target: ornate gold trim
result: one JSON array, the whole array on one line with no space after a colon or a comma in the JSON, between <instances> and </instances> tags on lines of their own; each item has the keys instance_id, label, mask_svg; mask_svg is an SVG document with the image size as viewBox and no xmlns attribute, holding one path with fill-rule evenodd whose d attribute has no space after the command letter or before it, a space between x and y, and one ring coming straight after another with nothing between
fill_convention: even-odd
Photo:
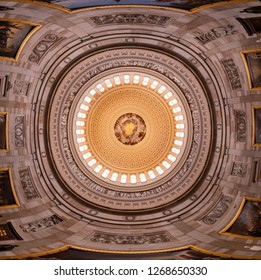
<instances>
[{"instance_id":1,"label":"ornate gold trim","mask_svg":"<svg viewBox=\"0 0 261 280\"><path fill-rule=\"evenodd\" d=\"M132 7L137 8L148 8L166 10L181 12L189 14L192 14L199 11L210 8L217 7L225 5L240 3L253 2L255 2L255 0L236 0L219 2L217 3L207 4L194 8L190 10L186 10L181 8L177 8L164 6L157 5L159 6L145 5L116 5L98 6L92 7L80 8L73 10L64 7L59 5L60 4L47 3L39 1L31 0L9 0L12 2L22 2L27 3L36 4L53 8L63 11L67 13L75 13L84 11L89 10L105 9L118 8L128 8Z\"/></svg>"},{"instance_id":2,"label":"ornate gold trim","mask_svg":"<svg viewBox=\"0 0 261 280\"><path fill-rule=\"evenodd\" d=\"M256 143L255 140L255 132L256 134L255 127L255 109L261 109L261 106L252 106L252 146L261 146L261 143Z\"/></svg>"},{"instance_id":3,"label":"ornate gold trim","mask_svg":"<svg viewBox=\"0 0 261 280\"><path fill-rule=\"evenodd\" d=\"M112 254L118 255L125 254L131 255L136 254L140 255L149 254L164 253L180 251L189 249L205 254L215 257L225 258L230 259L242 259L257 260L261 260L261 255L259 256L245 256L229 254L216 252L204 249L201 248L194 245L188 245L175 248L164 249L160 250L137 251L121 251L103 250L87 248L68 244L68 245L63 246L56 249L48 250L48 251L29 254L26 254L14 256L0 256L0 260L23 259L30 258L34 258L46 256L60 252L70 249L74 249L79 250L99 253Z\"/></svg>"},{"instance_id":4,"label":"ornate gold trim","mask_svg":"<svg viewBox=\"0 0 261 280\"><path fill-rule=\"evenodd\" d=\"M251 76L249 66L246 58L246 54L250 53L261 52L261 49L255 49L253 50L254 49L250 50L242 51L240 53L241 56L246 70L248 82L250 90L261 90L261 87L254 87L251 80Z\"/></svg>"},{"instance_id":5,"label":"ornate gold trim","mask_svg":"<svg viewBox=\"0 0 261 280\"><path fill-rule=\"evenodd\" d=\"M20 45L17 52L15 56L15 58L8 57L4 56L0 56L0 59L14 61L18 61L18 59L24 47L27 42L31 37L42 25L32 22L20 20L18 20L10 18L1 18L0 21L9 21L11 22L25 24L30 25L33 27L34 27L25 37L24 39Z\"/></svg>"},{"instance_id":6,"label":"ornate gold trim","mask_svg":"<svg viewBox=\"0 0 261 280\"><path fill-rule=\"evenodd\" d=\"M15 204L6 205L4 206L0 206L0 209L4 209L9 208L19 207L20 205L16 192L14 186L12 176L11 168L7 167L9 168L0 168L0 171L8 171L10 180L11 188L13 196L14 196Z\"/></svg>"},{"instance_id":7,"label":"ornate gold trim","mask_svg":"<svg viewBox=\"0 0 261 280\"><path fill-rule=\"evenodd\" d=\"M6 144L6 148L4 149L0 149L0 152L8 152L9 150L9 142L8 133L9 135L8 130L9 132L8 127L9 127L8 122L8 112L0 112L0 115L5 115L6 117L6 129L5 134Z\"/></svg>"},{"instance_id":8,"label":"ornate gold trim","mask_svg":"<svg viewBox=\"0 0 261 280\"><path fill-rule=\"evenodd\" d=\"M227 232L227 231L236 221L240 215L245 205L246 201L250 201L261 202L261 198L259 198L243 197L243 199L237 212L233 219L232 219L226 227L219 232L219 234L221 234L232 237L236 237L248 239L260 240L261 239L260 237L256 237L244 235L236 234Z\"/></svg>"}]
</instances>

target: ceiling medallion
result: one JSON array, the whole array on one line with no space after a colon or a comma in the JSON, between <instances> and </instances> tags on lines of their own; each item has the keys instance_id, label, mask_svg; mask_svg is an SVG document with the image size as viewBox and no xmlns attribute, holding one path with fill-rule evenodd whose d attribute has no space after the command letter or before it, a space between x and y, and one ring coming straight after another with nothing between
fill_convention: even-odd
<instances>
[{"instance_id":1,"label":"ceiling medallion","mask_svg":"<svg viewBox=\"0 0 261 280\"><path fill-rule=\"evenodd\" d=\"M142 141L146 134L146 125L143 119L139 115L132 113L127 113L122 115L117 119L117 120L114 126L114 133L116 137L122 144L127 145L135 145Z\"/></svg>"}]
</instances>

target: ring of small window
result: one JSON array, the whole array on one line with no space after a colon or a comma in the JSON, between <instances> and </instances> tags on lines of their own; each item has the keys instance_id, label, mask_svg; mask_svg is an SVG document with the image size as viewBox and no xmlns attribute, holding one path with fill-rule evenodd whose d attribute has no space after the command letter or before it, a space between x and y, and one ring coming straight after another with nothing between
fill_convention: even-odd
<instances>
[{"instance_id":1,"label":"ring of small window","mask_svg":"<svg viewBox=\"0 0 261 280\"><path fill-rule=\"evenodd\" d=\"M146 183L165 173L166 171L170 169L182 152L186 136L187 125L185 112L182 108L181 102L175 93L168 86L158 79L149 75L134 73L123 74L114 74L111 78L107 77L104 81L100 81L92 86L85 94L83 100L77 105L74 130L76 137L76 145L81 155L83 162L98 175L105 179L123 184L129 183L133 185L139 183ZM175 123L175 138L171 148L166 158L155 167L137 174L122 173L111 170L99 163L90 150L87 144L85 132L86 120L90 106L91 101L94 95L105 93L107 89L110 89L117 86L129 85L132 84L137 86L148 87L153 90L162 97L171 109Z\"/></svg>"}]
</instances>

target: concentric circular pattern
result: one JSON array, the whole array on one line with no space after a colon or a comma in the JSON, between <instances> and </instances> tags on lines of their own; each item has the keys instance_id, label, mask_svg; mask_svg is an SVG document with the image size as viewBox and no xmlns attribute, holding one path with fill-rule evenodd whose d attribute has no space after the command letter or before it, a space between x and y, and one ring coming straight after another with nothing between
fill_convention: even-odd
<instances>
[{"instance_id":1,"label":"concentric circular pattern","mask_svg":"<svg viewBox=\"0 0 261 280\"><path fill-rule=\"evenodd\" d=\"M142 141L146 134L146 125L144 121L139 115L132 113L127 113L122 115L117 119L117 120L114 126L114 133L116 137L122 144L127 145L135 145Z\"/></svg>"},{"instance_id":2,"label":"concentric circular pattern","mask_svg":"<svg viewBox=\"0 0 261 280\"><path fill-rule=\"evenodd\" d=\"M125 72L106 76L86 90L76 107L74 133L75 145L81 160L86 168L103 181L130 186L156 181L174 168L181 158L187 141L188 129L187 119L183 105L176 93L166 83L151 75L134 72Z\"/></svg>"},{"instance_id":3,"label":"concentric circular pattern","mask_svg":"<svg viewBox=\"0 0 261 280\"><path fill-rule=\"evenodd\" d=\"M210 107L202 85L187 66L180 62L176 58L147 49L126 48L117 50L105 50L80 59L71 64L61 78L57 81L52 93L51 107L48 111L48 117L50 121L48 125L48 139L52 153L52 164L65 186L84 201L90 202L98 206L118 210L141 210L151 209L174 202L194 187L204 172L212 139L210 131L212 132ZM144 121L146 128L146 133L143 139L135 145L126 145L119 141L115 135L115 124L120 117L129 113L140 116ZM132 124L128 131L134 129Z\"/></svg>"}]
</instances>

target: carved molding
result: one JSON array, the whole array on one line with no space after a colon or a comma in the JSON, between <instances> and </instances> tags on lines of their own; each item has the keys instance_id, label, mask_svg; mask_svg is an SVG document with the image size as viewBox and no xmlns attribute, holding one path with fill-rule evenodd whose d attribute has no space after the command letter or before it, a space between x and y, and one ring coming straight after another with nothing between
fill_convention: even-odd
<instances>
[{"instance_id":1,"label":"carved molding","mask_svg":"<svg viewBox=\"0 0 261 280\"><path fill-rule=\"evenodd\" d=\"M109 244L122 245L135 245L154 244L166 242L170 242L170 237L164 232L147 234L135 235L122 235L112 234L97 232L90 239L92 242Z\"/></svg>"},{"instance_id":2,"label":"carved molding","mask_svg":"<svg viewBox=\"0 0 261 280\"><path fill-rule=\"evenodd\" d=\"M55 214L54 215L44 218L40 220L36 221L26 224L20 225L20 227L23 231L27 233L31 233L36 232L40 230L47 229L56 225L62 222L63 220Z\"/></svg>"},{"instance_id":3,"label":"carved molding","mask_svg":"<svg viewBox=\"0 0 261 280\"><path fill-rule=\"evenodd\" d=\"M243 177L246 175L247 169L247 164L245 163L237 162L233 162L232 170L231 174L232 176Z\"/></svg>"},{"instance_id":4,"label":"carved molding","mask_svg":"<svg viewBox=\"0 0 261 280\"><path fill-rule=\"evenodd\" d=\"M122 24L126 23L127 24L131 23L144 24L161 25L165 25L170 18L171 17L169 17L154 15L134 14L118 14L114 15L109 15L95 16L90 18L96 26L110 24Z\"/></svg>"},{"instance_id":5,"label":"carved molding","mask_svg":"<svg viewBox=\"0 0 261 280\"><path fill-rule=\"evenodd\" d=\"M225 37L237 33L237 30L232 25L228 25L226 26L225 26L214 28L205 33L197 33L195 37L194 38L200 42L204 44L208 43L219 38Z\"/></svg>"},{"instance_id":6,"label":"carved molding","mask_svg":"<svg viewBox=\"0 0 261 280\"><path fill-rule=\"evenodd\" d=\"M230 196L222 195L221 199L219 201L215 207L205 216L202 220L205 224L210 225L214 224L217 220L218 218L222 217L227 210L232 201L232 199Z\"/></svg>"},{"instance_id":7,"label":"carved molding","mask_svg":"<svg viewBox=\"0 0 261 280\"><path fill-rule=\"evenodd\" d=\"M30 56L29 55L29 59L31 62L38 63L48 50L57 42L63 38L55 34L48 34L35 46Z\"/></svg>"},{"instance_id":8,"label":"carved molding","mask_svg":"<svg viewBox=\"0 0 261 280\"><path fill-rule=\"evenodd\" d=\"M24 116L17 116L15 119L15 146L18 148L23 148L25 144L24 127Z\"/></svg>"},{"instance_id":9,"label":"carved molding","mask_svg":"<svg viewBox=\"0 0 261 280\"><path fill-rule=\"evenodd\" d=\"M241 82L238 70L233 59L226 59L221 61L224 67L230 83L233 90L234 90L242 88Z\"/></svg>"},{"instance_id":10,"label":"carved molding","mask_svg":"<svg viewBox=\"0 0 261 280\"><path fill-rule=\"evenodd\" d=\"M236 127L237 141L240 142L245 142L246 140L246 113L243 111L235 111L236 121Z\"/></svg>"},{"instance_id":11,"label":"carved molding","mask_svg":"<svg viewBox=\"0 0 261 280\"><path fill-rule=\"evenodd\" d=\"M28 200L33 200L31 199L39 198L40 196L33 182L31 174L29 167L24 169L19 170L19 173L23 190L24 190L25 195Z\"/></svg>"}]
</instances>

